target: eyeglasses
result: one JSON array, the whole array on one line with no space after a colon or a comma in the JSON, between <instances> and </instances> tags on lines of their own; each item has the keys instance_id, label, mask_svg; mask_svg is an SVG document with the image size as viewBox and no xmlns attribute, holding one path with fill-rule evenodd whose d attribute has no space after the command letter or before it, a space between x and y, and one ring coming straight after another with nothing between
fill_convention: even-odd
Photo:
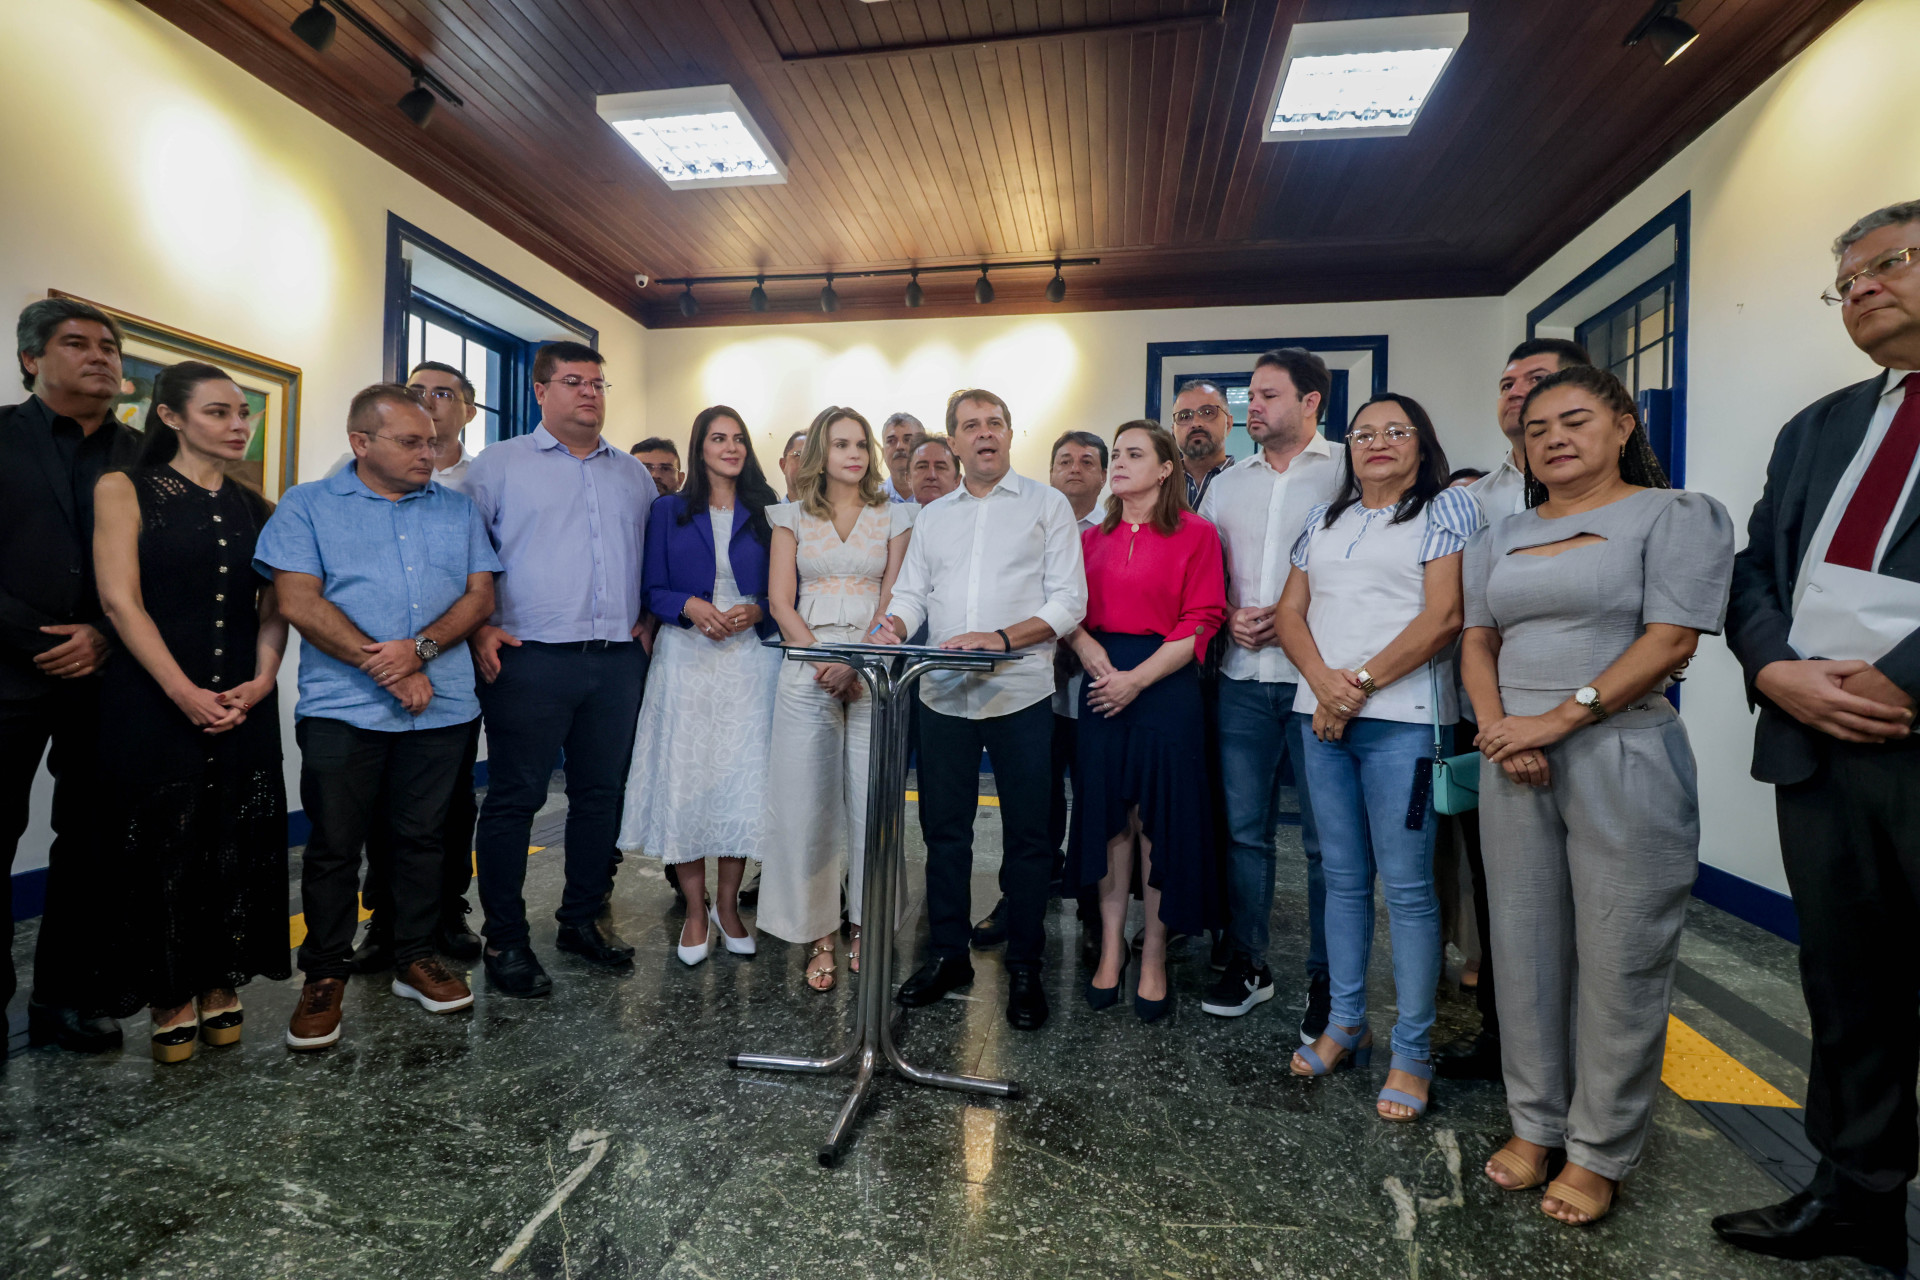
<instances>
[{"instance_id":1,"label":"eyeglasses","mask_svg":"<svg viewBox=\"0 0 1920 1280\"><path fill-rule=\"evenodd\" d=\"M1192 409L1176 411L1173 415L1173 420L1176 425L1187 426L1197 421L1209 424L1217 423L1224 415L1224 411L1217 405L1208 404Z\"/></svg>"},{"instance_id":2,"label":"eyeglasses","mask_svg":"<svg viewBox=\"0 0 1920 1280\"><path fill-rule=\"evenodd\" d=\"M415 398L424 401L450 402L458 399L464 401L464 394L455 390L443 388L409 387Z\"/></svg>"},{"instance_id":3,"label":"eyeglasses","mask_svg":"<svg viewBox=\"0 0 1920 1280\"><path fill-rule=\"evenodd\" d=\"M1920 254L1920 246L1910 246L1889 252L1854 274L1838 281L1833 289L1822 294L1821 299L1829 306L1837 306L1848 300L1856 283L1864 279L1883 279L1902 270L1912 263L1915 254Z\"/></svg>"},{"instance_id":4,"label":"eyeglasses","mask_svg":"<svg viewBox=\"0 0 1920 1280\"><path fill-rule=\"evenodd\" d=\"M424 451L430 455L439 456L445 451L446 446L439 438L431 436L390 436L373 434L368 438L387 440L405 453L416 454Z\"/></svg>"},{"instance_id":5,"label":"eyeglasses","mask_svg":"<svg viewBox=\"0 0 1920 1280\"><path fill-rule=\"evenodd\" d=\"M604 394L612 385L604 379L585 379L575 375L567 376L543 380L549 384L558 383L573 391L588 389L597 395Z\"/></svg>"},{"instance_id":6,"label":"eyeglasses","mask_svg":"<svg viewBox=\"0 0 1920 1280\"><path fill-rule=\"evenodd\" d=\"M1398 426L1391 426L1380 432L1369 429L1348 433L1347 440L1351 447L1368 448L1383 438L1390 444L1398 445L1416 438L1416 433L1410 429Z\"/></svg>"}]
</instances>

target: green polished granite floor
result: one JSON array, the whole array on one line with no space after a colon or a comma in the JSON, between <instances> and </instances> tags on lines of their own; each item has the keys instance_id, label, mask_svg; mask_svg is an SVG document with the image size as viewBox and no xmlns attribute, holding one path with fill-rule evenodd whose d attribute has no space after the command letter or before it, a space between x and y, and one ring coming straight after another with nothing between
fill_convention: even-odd
<instances>
[{"instance_id":1,"label":"green polished granite floor","mask_svg":"<svg viewBox=\"0 0 1920 1280\"><path fill-rule=\"evenodd\" d=\"M1287 1072L1299 1010L1304 897L1297 828L1283 827L1274 963L1282 994L1242 1020L1202 1015L1203 955L1181 962L1171 1023L1142 1027L1126 1005L1092 1014L1078 998L1077 929L1068 911L1049 916L1053 1021L1037 1035L1012 1032L1000 1014L1005 979L996 955L977 956L973 991L908 1017L905 1051L919 1063L1018 1078L1024 1099L987 1103L885 1080L842 1167L821 1169L814 1153L845 1092L845 1081L728 1071L728 1051L816 1052L838 1044L852 988L817 997L799 980L804 949L765 939L752 961L721 955L690 971L675 960L673 900L652 863L629 862L614 898L619 928L641 951L631 974L604 975L551 950L560 858L549 848L529 865L536 943L556 979L553 999L518 1003L480 990L472 1012L436 1018L387 993L385 979L353 981L343 1045L315 1056L290 1055L279 1040L297 985L252 985L246 1042L164 1069L146 1058L144 1018L128 1022L128 1050L92 1060L48 1050L15 1053L0 1075L0 1277L452 1278L485 1276L605 1135L603 1153L505 1274L604 1280L638 1277L1145 1277L1802 1278L1870 1275L1848 1262L1796 1267L1721 1248L1706 1227L1713 1213L1779 1199L1781 1191L1679 1098L1662 1091L1650 1152L1611 1219L1581 1232L1545 1219L1534 1195L1501 1193L1478 1170L1507 1132L1498 1086L1442 1084L1423 1124L1391 1127L1373 1117L1380 1069L1303 1084ZM1792 1026L1805 1026L1787 945L1696 903L1687 961ZM1795 1097L1799 1068L1694 1009L1695 1025ZM992 898L998 815L983 808L974 894L980 912ZM1391 1022L1391 981L1383 921L1373 984L1376 1027ZM1445 994L1438 1040L1467 1025L1470 1004ZM14 941L18 963L32 956L31 924ZM557 811L536 832L557 841ZM918 832L909 853L918 902Z\"/></svg>"}]
</instances>

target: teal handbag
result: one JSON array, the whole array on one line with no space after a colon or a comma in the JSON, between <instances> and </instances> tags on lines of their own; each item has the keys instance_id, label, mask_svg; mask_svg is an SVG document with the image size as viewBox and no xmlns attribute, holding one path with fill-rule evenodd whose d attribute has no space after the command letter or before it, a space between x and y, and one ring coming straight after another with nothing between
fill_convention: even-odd
<instances>
[{"instance_id":1,"label":"teal handbag","mask_svg":"<svg viewBox=\"0 0 1920 1280\"><path fill-rule=\"evenodd\" d=\"M1482 757L1477 751L1449 756L1444 755L1442 728L1438 722L1438 694L1437 675L1430 663L1434 738L1434 758L1432 762L1432 803L1437 813L1452 816L1476 809L1479 801L1479 780Z\"/></svg>"}]
</instances>

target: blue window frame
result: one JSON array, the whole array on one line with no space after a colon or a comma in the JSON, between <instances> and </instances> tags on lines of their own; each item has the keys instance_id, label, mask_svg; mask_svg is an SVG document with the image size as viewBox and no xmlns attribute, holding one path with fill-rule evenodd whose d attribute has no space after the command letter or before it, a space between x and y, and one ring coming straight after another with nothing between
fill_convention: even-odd
<instances>
[{"instance_id":1,"label":"blue window frame","mask_svg":"<svg viewBox=\"0 0 1920 1280\"><path fill-rule=\"evenodd\" d=\"M526 378L524 349L527 345L512 335L479 321L417 290L408 308L404 367L409 371L424 361L437 361L461 370L475 388L477 413L466 429L464 443L469 454L523 431L507 392Z\"/></svg>"},{"instance_id":2,"label":"blue window frame","mask_svg":"<svg viewBox=\"0 0 1920 1280\"><path fill-rule=\"evenodd\" d=\"M1387 390L1389 339L1384 335L1334 337L1212 340L1147 344L1145 417L1162 421L1163 361L1170 358L1210 355L1248 355L1282 347L1301 347L1318 353L1364 351L1371 354L1372 380L1367 395L1375 395ZM1331 441L1344 440L1348 422L1349 382L1347 369L1331 369L1332 387L1322 414L1322 433ZM1174 385L1193 377L1212 377L1229 391L1230 407L1234 402L1232 386L1246 387L1250 382L1251 372L1217 375L1180 373ZM1248 454L1252 444L1244 434L1245 395L1235 407L1237 435L1230 435L1230 441L1239 440ZM1230 442L1228 450L1242 456Z\"/></svg>"}]
</instances>

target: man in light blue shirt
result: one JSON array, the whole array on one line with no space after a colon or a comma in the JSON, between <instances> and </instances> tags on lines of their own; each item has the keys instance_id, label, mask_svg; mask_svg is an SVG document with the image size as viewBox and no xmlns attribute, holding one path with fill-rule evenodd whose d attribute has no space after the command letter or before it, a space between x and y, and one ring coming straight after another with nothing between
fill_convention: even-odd
<instances>
[{"instance_id":1,"label":"man in light blue shirt","mask_svg":"<svg viewBox=\"0 0 1920 1280\"><path fill-rule=\"evenodd\" d=\"M301 800L313 828L302 859L302 894L308 934L298 954L306 984L285 1038L293 1050L322 1049L339 1041L342 1005L357 914L361 851L385 793L392 852L394 991L437 1014L471 1006L471 991L433 955L432 934L438 915L441 830L472 721L478 713L472 664L458 646L493 608L493 574L501 567L470 500L433 482L433 421L406 387L380 383L354 396L347 425L356 463L328 479L289 489L258 538L254 567L273 579L282 612L303 637L295 731L302 753Z\"/></svg>"},{"instance_id":2,"label":"man in light blue shirt","mask_svg":"<svg viewBox=\"0 0 1920 1280\"><path fill-rule=\"evenodd\" d=\"M466 485L504 565L493 617L472 638L489 747L489 785L475 839L486 945L484 961L490 984L507 995L548 995L552 983L531 949L523 888L532 820L545 801L553 762L564 748L567 776L566 885L558 912L558 946L607 969L630 965L633 951L613 933L604 911L618 857L616 842L647 660L640 636L644 537L655 486L644 465L602 438L607 386L599 353L581 344L563 341L540 349L532 370L544 420L531 434L490 445L470 466Z\"/></svg>"}]
</instances>

